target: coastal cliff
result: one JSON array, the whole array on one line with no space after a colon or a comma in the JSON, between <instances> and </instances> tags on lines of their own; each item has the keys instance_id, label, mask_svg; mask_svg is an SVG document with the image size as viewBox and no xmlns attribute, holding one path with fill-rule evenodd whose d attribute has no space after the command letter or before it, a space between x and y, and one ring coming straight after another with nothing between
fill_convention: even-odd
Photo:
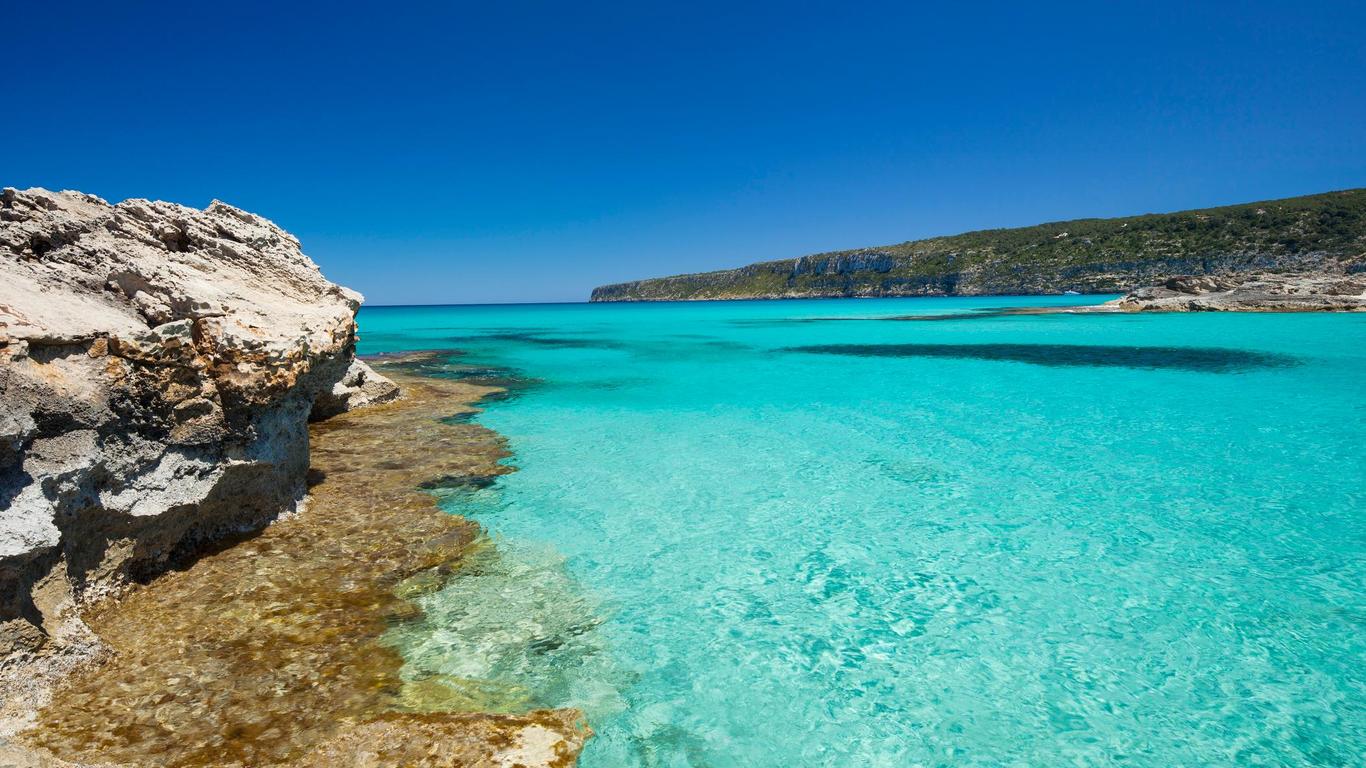
<instances>
[{"instance_id":1,"label":"coastal cliff","mask_svg":"<svg viewBox=\"0 0 1366 768\"><path fill-rule=\"evenodd\" d=\"M795 298L1056 294L1070 291L1080 293L1122 293L1179 276L1243 276L1261 272L1340 275L1366 271L1366 188L1294 198L1181 212L1108 219L1085 219L1010 229L986 230L889 246L825 253L713 272L657 278L594 288L591 301L636 301Z\"/></svg>"},{"instance_id":2,"label":"coastal cliff","mask_svg":"<svg viewBox=\"0 0 1366 768\"><path fill-rule=\"evenodd\" d=\"M0 712L13 715L42 702L49 681L100 652L101 643L82 622L79 609L177 566L296 509L306 492L310 419L397 397L398 388L354 358L359 294L327 281L294 237L267 220L217 201L201 211L170 203L131 199L115 205L82 193L5 189L0 195L0 691Z\"/></svg>"}]
</instances>

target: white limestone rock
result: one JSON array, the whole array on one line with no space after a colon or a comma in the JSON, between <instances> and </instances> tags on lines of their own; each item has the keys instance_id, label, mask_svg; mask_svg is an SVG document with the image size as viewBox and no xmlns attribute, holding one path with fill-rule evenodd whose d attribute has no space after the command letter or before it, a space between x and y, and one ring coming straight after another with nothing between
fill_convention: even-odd
<instances>
[{"instance_id":1,"label":"white limestone rock","mask_svg":"<svg viewBox=\"0 0 1366 768\"><path fill-rule=\"evenodd\" d=\"M202 211L171 203L135 200L115 204L81 193L4 189L0 194L0 690L24 659L53 658L89 651L75 607L192 557L215 540L259 527L294 507L304 494L308 457L307 419L398 396L396 387L354 359L355 321L362 296L325 279L295 238L268 220L216 201Z\"/></svg>"},{"instance_id":2,"label":"white limestone rock","mask_svg":"<svg viewBox=\"0 0 1366 768\"><path fill-rule=\"evenodd\" d=\"M1212 311L1265 312L1366 311L1366 273L1315 273L1261 273L1248 275L1196 276L1178 276L1170 278L1161 285L1140 288L1120 298L1095 307L1094 311L1151 312L1189 312Z\"/></svg>"}]
</instances>

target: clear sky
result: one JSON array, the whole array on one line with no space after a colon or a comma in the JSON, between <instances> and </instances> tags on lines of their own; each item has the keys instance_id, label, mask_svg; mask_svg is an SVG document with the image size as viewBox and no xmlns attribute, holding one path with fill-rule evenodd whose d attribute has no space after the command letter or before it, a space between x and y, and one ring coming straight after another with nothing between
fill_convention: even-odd
<instances>
[{"instance_id":1,"label":"clear sky","mask_svg":"<svg viewBox=\"0 0 1366 768\"><path fill-rule=\"evenodd\" d=\"M153 3L125 2L13 2L0 13L5 53L0 80L0 185L80 189L113 200L145 196L202 207L215 197L266 216L298 235L327 274L380 304L582 300L598 284L982 228L1233 203L1366 185L1366 2L902 3L737 2Z\"/></svg>"}]
</instances>

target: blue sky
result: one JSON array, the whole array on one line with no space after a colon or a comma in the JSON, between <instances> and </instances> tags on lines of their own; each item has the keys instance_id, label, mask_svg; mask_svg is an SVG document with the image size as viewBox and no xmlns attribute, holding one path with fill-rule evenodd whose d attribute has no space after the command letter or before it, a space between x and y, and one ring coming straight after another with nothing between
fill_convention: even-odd
<instances>
[{"instance_id":1,"label":"blue sky","mask_svg":"<svg viewBox=\"0 0 1366 768\"><path fill-rule=\"evenodd\" d=\"M1252 1L1235 3L399 3L15 3L6 8L0 185L82 189L112 200L148 196L202 207L215 197L269 217L296 234L329 277L363 291L374 304L581 300L598 284L982 228L1233 203L1366 185L1366 3Z\"/></svg>"}]
</instances>

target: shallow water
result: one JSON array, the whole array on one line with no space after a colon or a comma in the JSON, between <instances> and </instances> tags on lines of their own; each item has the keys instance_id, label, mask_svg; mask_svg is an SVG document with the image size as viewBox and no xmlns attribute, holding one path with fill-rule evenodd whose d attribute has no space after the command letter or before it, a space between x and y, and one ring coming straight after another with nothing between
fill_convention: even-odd
<instances>
[{"instance_id":1,"label":"shallow water","mask_svg":"<svg viewBox=\"0 0 1366 768\"><path fill-rule=\"evenodd\" d=\"M110 651L105 662L81 669L59 689L22 742L78 764L161 768L372 765L434 766L495 764L530 731L560 738L551 747L566 765L580 740L574 711L545 711L521 699L510 717L506 687L449 673L416 674L395 650L390 637L429 622L420 609L424 596L448 582L496 571L499 554L468 520L442 514L421 483L449 492L484 485L507 468L496 462L505 455L502 441L488 429L451 420L498 391L470 384L479 373L435 358L376 365L405 388L403 400L341 415L311 426L310 501L306 510L134 590L121 601L106 601L85 617ZM571 584L543 593L565 612L582 604ZM406 367L441 379L417 378Z\"/></svg>"},{"instance_id":2,"label":"shallow water","mask_svg":"<svg viewBox=\"0 0 1366 768\"><path fill-rule=\"evenodd\" d=\"M526 380L476 419L507 437L517 472L443 496L444 507L482 522L497 538L501 558L488 579L458 579L427 597L424 624L392 637L410 678L449 673L507 689L507 707L581 706L598 734L583 753L581 766L1363 765L1366 754L1366 315L1001 315L979 310L1064 300L991 298L363 309L363 351L459 347L467 363ZM943 322L894 322L889 319L943 315ZM581 602L562 605L570 587Z\"/></svg>"}]
</instances>

